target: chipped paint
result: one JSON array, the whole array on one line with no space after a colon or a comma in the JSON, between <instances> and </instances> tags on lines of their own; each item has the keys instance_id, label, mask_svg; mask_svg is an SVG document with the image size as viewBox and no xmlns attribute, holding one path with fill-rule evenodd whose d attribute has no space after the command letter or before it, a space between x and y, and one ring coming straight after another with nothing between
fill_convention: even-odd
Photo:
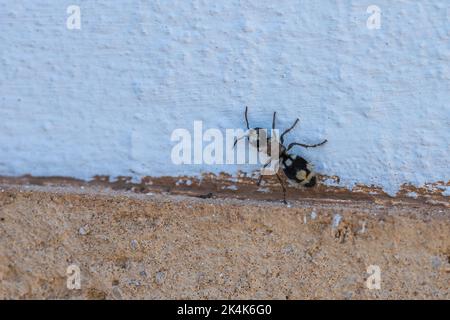
<instances>
[{"instance_id":1,"label":"chipped paint","mask_svg":"<svg viewBox=\"0 0 450 320\"><path fill-rule=\"evenodd\" d=\"M237 181L228 174L223 173L219 175L209 173L198 177L144 177L138 184L130 177L120 177L113 179L107 176L96 176L93 180L87 181L66 177L35 177L28 175L20 177L0 177L0 184L43 185L70 185L82 187L89 185L105 186L119 190L129 190L140 193L159 193L184 194L202 197L215 197L272 200L278 201L283 198L279 181L274 177L269 177L263 181L264 187L260 187L256 185L257 176L251 174L242 176ZM416 188L409 185L402 188L403 192L399 192L395 197L385 194L380 188L361 186L357 189L349 190L343 187L331 187L321 184L313 188L306 188L293 184L288 184L287 193L287 200L336 199L343 201L369 201L381 204L388 205L398 202L424 203L446 207L450 207L449 197L444 195L442 189L436 188ZM413 191L418 197L411 197L406 194ZM190 185L186 185L185 181L191 181Z\"/></svg>"}]
</instances>

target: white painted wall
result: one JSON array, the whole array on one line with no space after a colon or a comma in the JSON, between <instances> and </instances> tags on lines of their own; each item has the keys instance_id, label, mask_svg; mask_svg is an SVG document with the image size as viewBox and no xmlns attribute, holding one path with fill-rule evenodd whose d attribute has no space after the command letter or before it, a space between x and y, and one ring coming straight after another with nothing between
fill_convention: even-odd
<instances>
[{"instance_id":1,"label":"white painted wall","mask_svg":"<svg viewBox=\"0 0 450 320\"><path fill-rule=\"evenodd\" d=\"M202 120L206 128L233 128L245 126L242 115L245 105L249 105L251 122L256 126L270 126L272 110L278 111L281 127L288 127L297 116L301 119L300 127L289 136L289 141L316 142L328 137L328 145L314 150L296 150L315 164L320 173L341 178L341 184L350 187L356 183L379 185L392 194L405 182L419 186L425 183L450 180L449 160L450 156L450 3L446 0L415 1L365 0L354 1L182 0L94 1L0 0L0 175L61 175L88 179L96 174L141 176L148 175L196 175L206 171L235 173L237 169L252 169L244 166L173 165L169 154L174 143L169 140L174 128L193 129L193 120ZM70 4L81 7L81 30L70 30L66 28L67 8ZM375 3L381 10L381 29L369 29L367 8Z\"/></svg>"}]
</instances>

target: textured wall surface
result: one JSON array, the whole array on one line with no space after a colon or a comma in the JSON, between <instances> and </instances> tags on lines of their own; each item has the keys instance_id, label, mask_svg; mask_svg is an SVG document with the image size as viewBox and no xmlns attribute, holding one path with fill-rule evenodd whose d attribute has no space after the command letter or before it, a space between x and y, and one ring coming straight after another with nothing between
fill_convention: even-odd
<instances>
[{"instance_id":1,"label":"textured wall surface","mask_svg":"<svg viewBox=\"0 0 450 320\"><path fill-rule=\"evenodd\" d=\"M205 128L237 128L245 126L242 115L245 105L249 105L251 124L269 127L272 111L278 110L280 127L288 127L297 116L301 119L300 125L289 137L289 141L317 142L326 137L329 144L317 149L297 151L315 163L320 174L340 176L342 185L351 187L355 183L379 185L392 194L405 182L418 186L428 182L449 181L450 135L450 4L447 0L419 1L269 1L265 0L167 1L99 1L0 0L0 175L57 175L89 178L97 174L130 176L196 174L207 171L235 173L238 169L251 170L249 166L213 165L174 165L171 161L171 132L177 128L193 129L193 120L202 120ZM67 9L71 4L81 7L81 30L70 30L66 27ZM367 28L368 6L375 4L381 9L380 29Z\"/></svg>"}]
</instances>

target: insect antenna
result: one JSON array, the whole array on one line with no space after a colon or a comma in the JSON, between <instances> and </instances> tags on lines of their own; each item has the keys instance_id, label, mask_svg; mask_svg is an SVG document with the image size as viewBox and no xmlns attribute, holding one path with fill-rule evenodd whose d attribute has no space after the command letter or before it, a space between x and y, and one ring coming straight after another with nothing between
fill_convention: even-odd
<instances>
[{"instance_id":1,"label":"insect antenna","mask_svg":"<svg viewBox=\"0 0 450 320\"><path fill-rule=\"evenodd\" d=\"M306 144L305 144L294 142L288 145L287 151L289 151L292 147L297 146L301 146L305 148L312 148L320 146L326 143L327 141L327 139L325 139L325 140L317 144L310 145Z\"/></svg>"},{"instance_id":2,"label":"insect antenna","mask_svg":"<svg viewBox=\"0 0 450 320\"><path fill-rule=\"evenodd\" d=\"M293 125L282 133L280 139L281 143L284 143L284 135L291 131L297 124L299 121L299 119L297 118Z\"/></svg>"}]
</instances>

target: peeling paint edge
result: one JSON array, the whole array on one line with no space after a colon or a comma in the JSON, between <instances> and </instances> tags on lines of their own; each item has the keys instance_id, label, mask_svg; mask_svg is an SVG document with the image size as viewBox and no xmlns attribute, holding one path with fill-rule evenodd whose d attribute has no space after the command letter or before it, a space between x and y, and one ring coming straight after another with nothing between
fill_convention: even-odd
<instances>
[{"instance_id":1,"label":"peeling paint edge","mask_svg":"<svg viewBox=\"0 0 450 320\"><path fill-rule=\"evenodd\" d=\"M265 200L278 201L281 196L281 190L278 180L273 177L265 178L260 186L256 185L257 173L248 174L243 171L234 176L226 173L215 174L206 172L199 177L192 176L160 177L145 176L138 180L128 176L122 176L114 177L98 175L87 181L69 177L40 177L28 175L17 177L10 177L0 176L0 184L64 186L102 186L117 190L127 190L139 193L150 194L154 192L162 192L174 194L183 194L203 198L210 198L214 197ZM450 196L446 194L450 187L450 181L446 183L441 181L418 187L405 183L394 196L388 194L381 187L375 186L356 185L351 189L337 185L328 185L323 181L339 181L338 177L319 176L319 184L313 188L305 188L292 183L288 183L288 200L303 200L324 199L338 201L370 201L376 203L399 202L422 203L450 207Z\"/></svg>"}]
</instances>

